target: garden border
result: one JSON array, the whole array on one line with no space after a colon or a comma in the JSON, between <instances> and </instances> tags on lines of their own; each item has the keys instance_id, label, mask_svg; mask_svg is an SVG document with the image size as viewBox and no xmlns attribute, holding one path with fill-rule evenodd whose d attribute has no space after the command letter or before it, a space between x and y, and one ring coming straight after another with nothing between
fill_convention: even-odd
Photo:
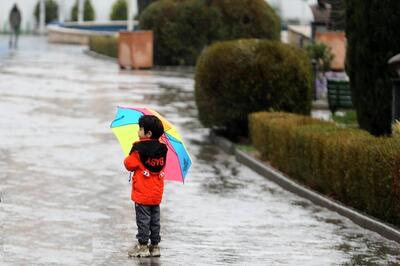
<instances>
[{"instance_id":1,"label":"garden border","mask_svg":"<svg viewBox=\"0 0 400 266\"><path fill-rule=\"evenodd\" d=\"M315 204L328 209L348 218L358 225L364 228L375 232L386 238L400 243L400 229L385 223L342 204L324 196L297 183L289 178L279 171L255 158L247 153L235 147L235 144L224 138L218 135L211 129L210 136L211 141L225 152L230 154L234 154L237 161L282 187L284 189L309 200Z\"/></svg>"}]
</instances>

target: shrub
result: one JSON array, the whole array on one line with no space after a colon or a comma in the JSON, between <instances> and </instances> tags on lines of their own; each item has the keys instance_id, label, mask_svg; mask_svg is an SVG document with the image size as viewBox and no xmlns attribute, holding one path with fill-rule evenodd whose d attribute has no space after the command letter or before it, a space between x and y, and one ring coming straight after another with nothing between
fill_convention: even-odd
<instances>
[{"instance_id":1,"label":"shrub","mask_svg":"<svg viewBox=\"0 0 400 266\"><path fill-rule=\"evenodd\" d=\"M210 43L213 30L218 22L218 14L216 10L204 5L202 1L196 0L177 1L173 0L163 0L155 3L150 6L144 11L140 17L140 27L143 29L151 29L154 33L154 59L156 64L161 65L194 65L196 60L204 46Z\"/></svg>"},{"instance_id":2,"label":"shrub","mask_svg":"<svg viewBox=\"0 0 400 266\"><path fill-rule=\"evenodd\" d=\"M222 15L221 18L222 19L221 28L219 32L218 40L227 40L249 38L262 38L274 40L280 40L280 20L266 0L210 0L212 6L216 7Z\"/></svg>"},{"instance_id":3,"label":"shrub","mask_svg":"<svg viewBox=\"0 0 400 266\"><path fill-rule=\"evenodd\" d=\"M153 30L155 41L155 63L159 65L194 65L202 50L208 45L217 40L224 40L242 38L256 38L279 39L280 31L280 26L279 19L267 3L263 0L214 0L160 0L149 6L142 14L139 18L140 29L146 29Z\"/></svg>"},{"instance_id":4,"label":"shrub","mask_svg":"<svg viewBox=\"0 0 400 266\"><path fill-rule=\"evenodd\" d=\"M271 162L271 164L293 178L324 194L369 214L400 226L400 196L399 191L400 149L400 140L395 138L377 138L360 129L348 129L340 128L329 122L325 122L307 117L293 114L258 112L250 115L249 120L250 134L253 145L260 151L263 157Z\"/></svg>"},{"instance_id":5,"label":"shrub","mask_svg":"<svg viewBox=\"0 0 400 266\"><path fill-rule=\"evenodd\" d=\"M95 12L92 5L90 0L85 0L84 5L84 21L93 21L95 18ZM78 19L78 0L77 0L72 8L71 13L71 20L73 21L77 21Z\"/></svg>"},{"instance_id":6,"label":"shrub","mask_svg":"<svg viewBox=\"0 0 400 266\"><path fill-rule=\"evenodd\" d=\"M357 111L357 115L359 126L374 135L390 134L391 128L391 113L392 87L389 68L387 63L390 58L400 52L399 48L400 36L398 33L398 25L400 25L400 18L394 10L400 10L400 1L396 0L387 0L383 6L382 1L376 0L366 0L362 1L346 1L346 35L348 43L347 47L346 64L346 70L349 75L353 102Z\"/></svg>"},{"instance_id":7,"label":"shrub","mask_svg":"<svg viewBox=\"0 0 400 266\"><path fill-rule=\"evenodd\" d=\"M306 53L302 50L288 45L273 41L252 39L216 43L205 50L200 57L196 66L195 85L195 95L200 119L204 125L222 127L226 129L227 136L233 140L239 136L247 136L248 130L248 114L256 111L273 109L296 113L309 114L311 107L311 72Z\"/></svg>"},{"instance_id":8,"label":"shrub","mask_svg":"<svg viewBox=\"0 0 400 266\"><path fill-rule=\"evenodd\" d=\"M158 0L138 0L138 14L140 15L147 7L148 6L154 2Z\"/></svg>"},{"instance_id":9,"label":"shrub","mask_svg":"<svg viewBox=\"0 0 400 266\"><path fill-rule=\"evenodd\" d=\"M100 54L106 55L112 57L117 58L118 54L118 41L116 37L114 36L90 36L89 41L89 49Z\"/></svg>"},{"instance_id":10,"label":"shrub","mask_svg":"<svg viewBox=\"0 0 400 266\"><path fill-rule=\"evenodd\" d=\"M127 13L128 9L126 0L118 0L113 4L112 9L110 16L110 19L113 20L127 20Z\"/></svg>"},{"instance_id":11,"label":"shrub","mask_svg":"<svg viewBox=\"0 0 400 266\"><path fill-rule=\"evenodd\" d=\"M58 19L58 5L56 1L52 0L46 0L45 3L45 23L47 24ZM36 4L34 14L37 22L39 23L40 17L39 19L40 13L40 1Z\"/></svg>"}]
</instances>

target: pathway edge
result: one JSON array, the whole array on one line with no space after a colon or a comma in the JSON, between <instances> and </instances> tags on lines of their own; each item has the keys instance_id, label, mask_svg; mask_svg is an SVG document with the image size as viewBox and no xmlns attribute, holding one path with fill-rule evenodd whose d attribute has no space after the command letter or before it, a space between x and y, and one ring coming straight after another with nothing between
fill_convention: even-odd
<instances>
[{"instance_id":1,"label":"pathway edge","mask_svg":"<svg viewBox=\"0 0 400 266\"><path fill-rule=\"evenodd\" d=\"M394 227L376 219L335 201L297 183L272 167L258 160L247 153L236 148L234 144L228 140L215 134L211 129L210 136L211 141L225 152L230 154L234 154L237 161L282 187L284 189L309 200L315 204L328 209L348 218L358 225L364 228L375 232L386 238L400 243L400 230Z\"/></svg>"}]
</instances>

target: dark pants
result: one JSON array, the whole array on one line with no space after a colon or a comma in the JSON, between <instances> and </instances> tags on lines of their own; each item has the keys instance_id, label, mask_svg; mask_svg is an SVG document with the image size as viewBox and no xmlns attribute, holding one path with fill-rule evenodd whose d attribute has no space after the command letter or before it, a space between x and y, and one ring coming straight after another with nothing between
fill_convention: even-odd
<instances>
[{"instance_id":1,"label":"dark pants","mask_svg":"<svg viewBox=\"0 0 400 266\"><path fill-rule=\"evenodd\" d=\"M159 243L161 239L160 234L160 205L142 205L135 202L136 221L138 229L138 233L136 236L140 244L147 244L150 238L152 246Z\"/></svg>"},{"instance_id":2,"label":"dark pants","mask_svg":"<svg viewBox=\"0 0 400 266\"><path fill-rule=\"evenodd\" d=\"M18 42L19 28L11 28L10 38L9 43L9 48L17 48L18 46Z\"/></svg>"}]
</instances>

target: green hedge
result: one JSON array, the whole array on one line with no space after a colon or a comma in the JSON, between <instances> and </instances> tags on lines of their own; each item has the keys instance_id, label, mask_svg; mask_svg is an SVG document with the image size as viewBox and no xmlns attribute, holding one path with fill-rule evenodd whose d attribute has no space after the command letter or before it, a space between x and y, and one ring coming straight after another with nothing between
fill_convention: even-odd
<instances>
[{"instance_id":1,"label":"green hedge","mask_svg":"<svg viewBox=\"0 0 400 266\"><path fill-rule=\"evenodd\" d=\"M304 114L309 114L311 107L311 71L309 65L309 59L304 51L289 45L274 41L254 39L239 40L216 43L205 50L200 57L196 66L195 83L195 90L196 102L199 112L199 117L204 125L222 127L226 129L227 136L233 140L240 136L247 136L248 130L248 114L252 112L271 109Z\"/></svg>"},{"instance_id":2,"label":"green hedge","mask_svg":"<svg viewBox=\"0 0 400 266\"><path fill-rule=\"evenodd\" d=\"M92 51L105 55L116 58L118 57L118 41L117 37L111 36L91 36L89 40L89 49Z\"/></svg>"},{"instance_id":3,"label":"green hedge","mask_svg":"<svg viewBox=\"0 0 400 266\"><path fill-rule=\"evenodd\" d=\"M139 17L139 24L141 29L154 31L154 60L157 65L194 65L198 57L204 48L210 44L218 40L226 40L242 38L261 38L279 40L280 34L280 20L265 0L170 0L159 0L147 7Z\"/></svg>"},{"instance_id":4,"label":"green hedge","mask_svg":"<svg viewBox=\"0 0 400 266\"><path fill-rule=\"evenodd\" d=\"M333 123L325 122L307 117L293 114L260 112L251 114L249 118L250 135L253 144L272 165L297 180L320 192L366 213L396 225L400 225L400 195L399 191L400 159L400 140L395 138L377 138L362 130L356 129L346 129L338 127Z\"/></svg>"}]
</instances>

